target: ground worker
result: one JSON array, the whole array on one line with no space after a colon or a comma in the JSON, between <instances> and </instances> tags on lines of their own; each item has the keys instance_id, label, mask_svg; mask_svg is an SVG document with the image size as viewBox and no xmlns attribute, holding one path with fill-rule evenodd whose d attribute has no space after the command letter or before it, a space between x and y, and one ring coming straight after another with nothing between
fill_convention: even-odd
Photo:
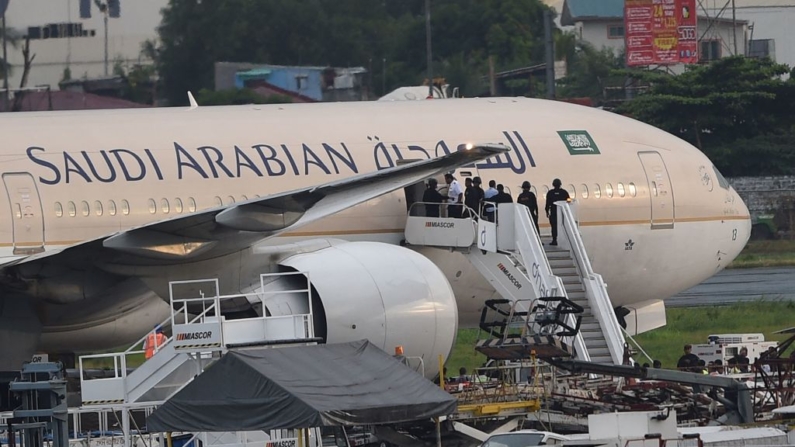
<instances>
[{"instance_id":1,"label":"ground worker","mask_svg":"<svg viewBox=\"0 0 795 447\"><path fill-rule=\"evenodd\" d=\"M161 327L157 326L154 331L149 333L146 340L144 344L145 358L148 359L152 357L159 349L162 346L166 343L166 336L164 335Z\"/></svg>"}]
</instances>

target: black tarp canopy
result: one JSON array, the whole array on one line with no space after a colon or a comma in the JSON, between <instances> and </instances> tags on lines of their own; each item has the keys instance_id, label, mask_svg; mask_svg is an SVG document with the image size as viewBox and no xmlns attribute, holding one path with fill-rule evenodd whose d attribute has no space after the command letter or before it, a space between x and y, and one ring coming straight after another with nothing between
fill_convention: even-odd
<instances>
[{"instance_id":1,"label":"black tarp canopy","mask_svg":"<svg viewBox=\"0 0 795 447\"><path fill-rule=\"evenodd\" d=\"M366 340L348 343L250 350L229 352L161 406L146 420L149 432L206 431L216 432L302 428L332 425L378 425L425 419L455 413L457 400L413 370Z\"/></svg>"}]
</instances>

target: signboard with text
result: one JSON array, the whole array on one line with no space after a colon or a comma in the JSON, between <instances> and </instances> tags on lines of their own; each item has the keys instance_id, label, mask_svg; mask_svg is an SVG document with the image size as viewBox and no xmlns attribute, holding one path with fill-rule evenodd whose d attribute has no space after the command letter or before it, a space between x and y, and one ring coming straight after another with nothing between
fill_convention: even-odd
<instances>
[{"instance_id":1,"label":"signboard with text","mask_svg":"<svg viewBox=\"0 0 795 447\"><path fill-rule=\"evenodd\" d=\"M698 62L698 49L697 20L695 0L625 0L624 11L625 41L627 66L670 65L681 63L690 64Z\"/></svg>"}]
</instances>

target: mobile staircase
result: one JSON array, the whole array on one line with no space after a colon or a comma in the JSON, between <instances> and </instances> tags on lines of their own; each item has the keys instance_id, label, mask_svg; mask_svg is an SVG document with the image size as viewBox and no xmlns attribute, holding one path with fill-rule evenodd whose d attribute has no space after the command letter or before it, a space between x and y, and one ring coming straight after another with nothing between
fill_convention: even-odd
<instances>
[{"instance_id":1,"label":"mobile staircase","mask_svg":"<svg viewBox=\"0 0 795 447\"><path fill-rule=\"evenodd\" d=\"M134 406L138 404L156 404L169 398L228 350L275 345L316 343L319 339L315 338L312 315L311 283L306 272L260 274L261 293L220 296L218 279L174 281L169 284L171 315L160 326L170 325L172 333L151 357L134 369L128 368L130 361L145 354L142 346L152 333L147 334L123 352L80 356L79 361L82 406ZM223 315L224 304L244 299L265 304L269 294L296 293L306 296L306 307L290 315L272 316L263 315L249 318L229 319ZM290 275L306 275L306 289L268 291L264 285L275 278ZM84 369L97 367L96 362L113 368L114 373L107 377L90 379Z\"/></svg>"},{"instance_id":2,"label":"mobile staircase","mask_svg":"<svg viewBox=\"0 0 795 447\"><path fill-rule=\"evenodd\" d=\"M572 203L557 202L559 234L557 246L544 246L537 232L528 208L515 202L498 204L495 222L472 218L426 217L426 204L438 209L439 205L416 202L409 209L405 233L406 245L443 248L463 253L506 301L502 323L482 320L480 325L507 325L516 324L510 319L537 319L534 330L522 329L523 341L503 335L496 340L479 341L477 349L483 352L497 344L511 344L509 339L528 346L553 343L547 337L554 336L574 347L574 357L578 360L619 365L624 363L625 342L624 335L617 319L604 282L593 270L580 234ZM527 337L546 336L546 342L535 338L534 343L528 343ZM469 217L477 214L472 210L467 209ZM560 329L550 332L552 326ZM551 349L559 355L561 350Z\"/></svg>"}]
</instances>

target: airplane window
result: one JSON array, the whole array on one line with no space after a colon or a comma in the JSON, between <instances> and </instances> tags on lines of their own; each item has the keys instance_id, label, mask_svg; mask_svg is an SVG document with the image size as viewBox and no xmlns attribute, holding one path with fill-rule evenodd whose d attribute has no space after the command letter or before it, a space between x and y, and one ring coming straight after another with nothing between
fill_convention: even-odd
<instances>
[{"instance_id":1,"label":"airplane window","mask_svg":"<svg viewBox=\"0 0 795 447\"><path fill-rule=\"evenodd\" d=\"M587 185L583 184L581 186L581 195L583 199L587 199L589 195Z\"/></svg>"},{"instance_id":2,"label":"airplane window","mask_svg":"<svg viewBox=\"0 0 795 447\"><path fill-rule=\"evenodd\" d=\"M101 202L99 201L95 201L95 212L97 216L102 216L103 214L103 207Z\"/></svg>"},{"instance_id":3,"label":"airplane window","mask_svg":"<svg viewBox=\"0 0 795 447\"><path fill-rule=\"evenodd\" d=\"M608 198L612 198L613 194L612 184L608 183L605 186L605 193Z\"/></svg>"},{"instance_id":4,"label":"airplane window","mask_svg":"<svg viewBox=\"0 0 795 447\"><path fill-rule=\"evenodd\" d=\"M218 206L222 206L223 204L222 199L218 196L216 196L215 199L215 205Z\"/></svg>"},{"instance_id":5,"label":"airplane window","mask_svg":"<svg viewBox=\"0 0 795 447\"><path fill-rule=\"evenodd\" d=\"M601 192L600 187L597 183L596 185L595 183L593 192L594 198L596 198L597 199L601 197Z\"/></svg>"},{"instance_id":6,"label":"airplane window","mask_svg":"<svg viewBox=\"0 0 795 447\"><path fill-rule=\"evenodd\" d=\"M249 198L245 195L242 195L241 197L241 201L247 201L248 199Z\"/></svg>"},{"instance_id":7,"label":"airplane window","mask_svg":"<svg viewBox=\"0 0 795 447\"><path fill-rule=\"evenodd\" d=\"M576 191L574 185L570 184L569 184L566 189L572 199L576 199Z\"/></svg>"},{"instance_id":8,"label":"airplane window","mask_svg":"<svg viewBox=\"0 0 795 447\"><path fill-rule=\"evenodd\" d=\"M625 189L623 183L619 182L618 184L617 182L617 189L619 197L624 197L625 195Z\"/></svg>"},{"instance_id":9,"label":"airplane window","mask_svg":"<svg viewBox=\"0 0 795 447\"><path fill-rule=\"evenodd\" d=\"M537 191L535 187L536 186L531 186L531 192L535 195L537 196Z\"/></svg>"},{"instance_id":10,"label":"airplane window","mask_svg":"<svg viewBox=\"0 0 795 447\"><path fill-rule=\"evenodd\" d=\"M115 201L111 200L108 203L108 211L110 216L115 216L117 212L117 209Z\"/></svg>"},{"instance_id":11,"label":"airplane window","mask_svg":"<svg viewBox=\"0 0 795 447\"><path fill-rule=\"evenodd\" d=\"M150 214L155 214L157 209L157 205L154 199L149 199L148 202L148 206Z\"/></svg>"},{"instance_id":12,"label":"airplane window","mask_svg":"<svg viewBox=\"0 0 795 447\"><path fill-rule=\"evenodd\" d=\"M130 208L129 203L127 200L123 200L121 201L122 211L123 215L129 215L130 213Z\"/></svg>"},{"instance_id":13,"label":"airplane window","mask_svg":"<svg viewBox=\"0 0 795 447\"><path fill-rule=\"evenodd\" d=\"M637 193L636 187L634 183L630 182L628 185L629 192L631 196L632 197L636 197L636 193Z\"/></svg>"},{"instance_id":14,"label":"airplane window","mask_svg":"<svg viewBox=\"0 0 795 447\"><path fill-rule=\"evenodd\" d=\"M194 198L190 197L188 200L188 210L191 214L192 213L196 211L196 202Z\"/></svg>"},{"instance_id":15,"label":"airplane window","mask_svg":"<svg viewBox=\"0 0 795 447\"><path fill-rule=\"evenodd\" d=\"M60 202L56 202L55 205L55 213L57 217L62 217L63 215L63 207Z\"/></svg>"},{"instance_id":16,"label":"airplane window","mask_svg":"<svg viewBox=\"0 0 795 447\"><path fill-rule=\"evenodd\" d=\"M170 210L168 199L164 198L162 199L161 200L161 207L162 211L164 214L168 214Z\"/></svg>"},{"instance_id":17,"label":"airplane window","mask_svg":"<svg viewBox=\"0 0 795 447\"><path fill-rule=\"evenodd\" d=\"M256 198L260 198L260 195L256 194L255 195L254 197Z\"/></svg>"},{"instance_id":18,"label":"airplane window","mask_svg":"<svg viewBox=\"0 0 795 447\"><path fill-rule=\"evenodd\" d=\"M656 182L654 181L651 182L652 191L652 195L656 197L658 195Z\"/></svg>"},{"instance_id":19,"label":"airplane window","mask_svg":"<svg viewBox=\"0 0 795 447\"><path fill-rule=\"evenodd\" d=\"M85 218L86 217L90 214L90 209L89 205L87 201L83 201L81 202L82 214Z\"/></svg>"},{"instance_id":20,"label":"airplane window","mask_svg":"<svg viewBox=\"0 0 795 447\"><path fill-rule=\"evenodd\" d=\"M176 213L182 213L183 211L183 203L181 199L179 198L175 198L174 201L174 208Z\"/></svg>"},{"instance_id":21,"label":"airplane window","mask_svg":"<svg viewBox=\"0 0 795 447\"><path fill-rule=\"evenodd\" d=\"M549 190L549 187L545 185L544 184L542 191L543 189L543 197L546 198L546 196Z\"/></svg>"},{"instance_id":22,"label":"airplane window","mask_svg":"<svg viewBox=\"0 0 795 447\"><path fill-rule=\"evenodd\" d=\"M234 197L230 195L229 197L228 195L228 202L231 204L235 203L235 201Z\"/></svg>"},{"instance_id":23,"label":"airplane window","mask_svg":"<svg viewBox=\"0 0 795 447\"><path fill-rule=\"evenodd\" d=\"M20 219L22 218L22 214L21 207L19 203L16 203L15 206L15 214L16 218Z\"/></svg>"},{"instance_id":24,"label":"airplane window","mask_svg":"<svg viewBox=\"0 0 795 447\"><path fill-rule=\"evenodd\" d=\"M70 201L69 203L68 201L68 208L69 216L71 217L75 217L76 215L76 207L74 202Z\"/></svg>"}]
</instances>

